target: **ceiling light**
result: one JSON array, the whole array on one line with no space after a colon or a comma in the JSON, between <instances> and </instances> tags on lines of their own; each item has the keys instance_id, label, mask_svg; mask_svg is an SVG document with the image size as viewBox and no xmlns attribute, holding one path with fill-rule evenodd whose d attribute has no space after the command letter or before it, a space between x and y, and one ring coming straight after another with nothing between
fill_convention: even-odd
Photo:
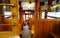
<instances>
[{"instance_id":1,"label":"ceiling light","mask_svg":"<svg viewBox=\"0 0 60 38\"><path fill-rule=\"evenodd\" d=\"M7 6L3 6L4 10L6 7Z\"/></svg>"},{"instance_id":2,"label":"ceiling light","mask_svg":"<svg viewBox=\"0 0 60 38\"><path fill-rule=\"evenodd\" d=\"M33 2L29 1L29 5L30 4Z\"/></svg>"}]
</instances>

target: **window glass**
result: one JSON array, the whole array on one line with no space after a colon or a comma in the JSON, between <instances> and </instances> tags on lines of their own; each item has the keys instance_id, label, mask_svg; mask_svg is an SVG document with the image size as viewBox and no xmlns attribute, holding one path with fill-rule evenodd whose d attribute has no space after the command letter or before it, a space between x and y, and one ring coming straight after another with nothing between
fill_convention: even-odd
<instances>
[{"instance_id":1,"label":"window glass","mask_svg":"<svg viewBox=\"0 0 60 38\"><path fill-rule=\"evenodd\" d=\"M23 20L25 20L25 15L23 15Z\"/></svg>"},{"instance_id":2,"label":"window glass","mask_svg":"<svg viewBox=\"0 0 60 38\"><path fill-rule=\"evenodd\" d=\"M32 15L29 15L29 18L32 18Z\"/></svg>"},{"instance_id":3,"label":"window glass","mask_svg":"<svg viewBox=\"0 0 60 38\"><path fill-rule=\"evenodd\" d=\"M31 4L28 2L22 2L21 5L24 11L25 10L35 10L35 2L31 2Z\"/></svg>"},{"instance_id":4,"label":"window glass","mask_svg":"<svg viewBox=\"0 0 60 38\"><path fill-rule=\"evenodd\" d=\"M2 16L0 16L1 17L0 21L1 19L0 26L0 32L3 31L12 31L12 26L11 25L7 25L7 24L12 24L12 20L11 19L7 19L7 17L12 18L10 16L12 15L11 11L10 6L4 6L6 5L2 6L2 9L1 7L0 11L3 11L1 12ZM2 4L10 4L10 0L5 1L7 0L2 0L0 2L2 1ZM5 24L6 24L6 25L5 25Z\"/></svg>"},{"instance_id":5,"label":"window glass","mask_svg":"<svg viewBox=\"0 0 60 38\"><path fill-rule=\"evenodd\" d=\"M28 15L26 15L26 20L28 20Z\"/></svg>"},{"instance_id":6,"label":"window glass","mask_svg":"<svg viewBox=\"0 0 60 38\"><path fill-rule=\"evenodd\" d=\"M60 17L60 12L48 12L47 15L47 19L59 19ZM45 12L42 12L42 17L40 18L45 19L44 16L45 16Z\"/></svg>"},{"instance_id":7,"label":"window glass","mask_svg":"<svg viewBox=\"0 0 60 38\"><path fill-rule=\"evenodd\" d=\"M48 6L48 2L47 0L44 4L45 8L43 9L47 10Z\"/></svg>"},{"instance_id":8,"label":"window glass","mask_svg":"<svg viewBox=\"0 0 60 38\"><path fill-rule=\"evenodd\" d=\"M45 13L46 12L42 12L42 17L40 18L44 19Z\"/></svg>"},{"instance_id":9,"label":"window glass","mask_svg":"<svg viewBox=\"0 0 60 38\"><path fill-rule=\"evenodd\" d=\"M53 1L52 2L53 7L55 4L56 4L56 0L55 0ZM52 11L52 12L56 12L56 8L53 8Z\"/></svg>"},{"instance_id":10,"label":"window glass","mask_svg":"<svg viewBox=\"0 0 60 38\"><path fill-rule=\"evenodd\" d=\"M12 7L8 6L3 6L3 12L5 16L4 17L6 18L12 15L11 9L10 8ZM11 16L10 18L12 18Z\"/></svg>"},{"instance_id":11,"label":"window glass","mask_svg":"<svg viewBox=\"0 0 60 38\"><path fill-rule=\"evenodd\" d=\"M25 13L29 13L27 10Z\"/></svg>"},{"instance_id":12,"label":"window glass","mask_svg":"<svg viewBox=\"0 0 60 38\"><path fill-rule=\"evenodd\" d=\"M58 8L58 12L60 12L60 5ZM59 2L60 4L60 0L59 0Z\"/></svg>"}]
</instances>

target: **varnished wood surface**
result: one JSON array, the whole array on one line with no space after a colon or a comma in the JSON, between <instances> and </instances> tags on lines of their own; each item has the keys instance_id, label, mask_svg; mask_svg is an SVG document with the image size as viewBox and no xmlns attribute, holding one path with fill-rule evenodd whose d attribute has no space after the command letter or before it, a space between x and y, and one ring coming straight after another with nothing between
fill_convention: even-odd
<instances>
[{"instance_id":1,"label":"varnished wood surface","mask_svg":"<svg viewBox=\"0 0 60 38\"><path fill-rule=\"evenodd\" d=\"M40 38L48 38L49 36L49 32L56 32L54 33L59 32L60 32L59 29L60 29L59 26L60 26L59 23L60 21L58 20L50 20L47 19L43 20L39 20L38 24L39 25L35 27L36 32L37 32L36 36ZM36 29L37 28L39 29Z\"/></svg>"}]
</instances>

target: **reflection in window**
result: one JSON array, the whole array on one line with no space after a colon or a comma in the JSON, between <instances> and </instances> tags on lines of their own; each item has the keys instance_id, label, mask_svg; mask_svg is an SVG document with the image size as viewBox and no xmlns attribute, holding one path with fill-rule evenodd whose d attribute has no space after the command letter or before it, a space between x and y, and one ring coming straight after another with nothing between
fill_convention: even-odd
<instances>
[{"instance_id":1,"label":"reflection in window","mask_svg":"<svg viewBox=\"0 0 60 38\"><path fill-rule=\"evenodd\" d=\"M60 6L57 7L52 9L52 12L56 12L56 8L57 8L57 12L60 12ZM57 0L53 0L55 1L52 1L52 2L53 7L56 3L57 5ZM60 3L60 0L59 1L58 3Z\"/></svg>"},{"instance_id":2,"label":"reflection in window","mask_svg":"<svg viewBox=\"0 0 60 38\"><path fill-rule=\"evenodd\" d=\"M23 20L28 20L28 19L33 17L30 11L29 12L27 11L26 11L24 16L23 14Z\"/></svg>"},{"instance_id":3,"label":"reflection in window","mask_svg":"<svg viewBox=\"0 0 60 38\"><path fill-rule=\"evenodd\" d=\"M35 10L35 2L32 2L31 4L28 2L22 2L21 5L24 11L25 10Z\"/></svg>"},{"instance_id":4,"label":"reflection in window","mask_svg":"<svg viewBox=\"0 0 60 38\"><path fill-rule=\"evenodd\" d=\"M12 7L8 6L3 6L4 11L11 11L10 7L11 8Z\"/></svg>"},{"instance_id":5,"label":"reflection in window","mask_svg":"<svg viewBox=\"0 0 60 38\"><path fill-rule=\"evenodd\" d=\"M31 13L30 11L29 13Z\"/></svg>"},{"instance_id":6,"label":"reflection in window","mask_svg":"<svg viewBox=\"0 0 60 38\"><path fill-rule=\"evenodd\" d=\"M47 15L47 19L59 19L60 17L60 12L48 12ZM42 12L42 17L40 18L44 19L45 13L46 12Z\"/></svg>"},{"instance_id":7,"label":"reflection in window","mask_svg":"<svg viewBox=\"0 0 60 38\"><path fill-rule=\"evenodd\" d=\"M28 20L28 15L26 15L26 20Z\"/></svg>"},{"instance_id":8,"label":"reflection in window","mask_svg":"<svg viewBox=\"0 0 60 38\"><path fill-rule=\"evenodd\" d=\"M48 12L47 15L47 19L60 19L60 5L57 10L58 10L56 13L56 8L54 8L53 7L52 12ZM57 0L53 0L52 3L52 5L55 5L57 2ZM44 19L45 15L45 12L42 12L42 17L40 18ZM60 0L59 0L59 4L60 2ZM46 6L46 5L45 4L45 6Z\"/></svg>"},{"instance_id":9,"label":"reflection in window","mask_svg":"<svg viewBox=\"0 0 60 38\"><path fill-rule=\"evenodd\" d=\"M27 11L24 13L29 13Z\"/></svg>"},{"instance_id":10,"label":"reflection in window","mask_svg":"<svg viewBox=\"0 0 60 38\"><path fill-rule=\"evenodd\" d=\"M11 10L11 6L3 6L2 10L3 8L3 12L5 16L4 15L5 18L9 17L12 18L10 17L12 15ZM10 0L5 1L7 0L3 0L1 1L5 4L10 4ZM8 15L9 15L9 16L8 16Z\"/></svg>"},{"instance_id":11,"label":"reflection in window","mask_svg":"<svg viewBox=\"0 0 60 38\"><path fill-rule=\"evenodd\" d=\"M48 2L47 0L44 4L45 7L43 8L47 10L48 6Z\"/></svg>"},{"instance_id":12,"label":"reflection in window","mask_svg":"<svg viewBox=\"0 0 60 38\"><path fill-rule=\"evenodd\" d=\"M23 20L25 20L25 15L23 15Z\"/></svg>"},{"instance_id":13,"label":"reflection in window","mask_svg":"<svg viewBox=\"0 0 60 38\"><path fill-rule=\"evenodd\" d=\"M12 14L11 11L10 6L3 6L3 12L5 16L4 17L6 18L8 17L13 18L9 16L13 15Z\"/></svg>"},{"instance_id":14,"label":"reflection in window","mask_svg":"<svg viewBox=\"0 0 60 38\"><path fill-rule=\"evenodd\" d=\"M60 12L60 5L58 8L58 12ZM60 4L60 0L59 0L59 2Z\"/></svg>"},{"instance_id":15,"label":"reflection in window","mask_svg":"<svg viewBox=\"0 0 60 38\"><path fill-rule=\"evenodd\" d=\"M54 0L53 2L52 0L52 5L56 4L56 0ZM56 8L54 8L53 7L52 12L56 12Z\"/></svg>"},{"instance_id":16,"label":"reflection in window","mask_svg":"<svg viewBox=\"0 0 60 38\"><path fill-rule=\"evenodd\" d=\"M40 18L44 19L45 15L45 12L42 12L42 17Z\"/></svg>"},{"instance_id":17,"label":"reflection in window","mask_svg":"<svg viewBox=\"0 0 60 38\"><path fill-rule=\"evenodd\" d=\"M12 15L11 12L7 11L9 12L4 12L4 15L6 15L5 18L9 17L11 18L13 17L10 17ZM8 17L8 15L9 15L9 16Z\"/></svg>"},{"instance_id":18,"label":"reflection in window","mask_svg":"<svg viewBox=\"0 0 60 38\"><path fill-rule=\"evenodd\" d=\"M56 18L47 17L47 19L54 19Z\"/></svg>"},{"instance_id":19,"label":"reflection in window","mask_svg":"<svg viewBox=\"0 0 60 38\"><path fill-rule=\"evenodd\" d=\"M48 12L48 14L47 15L53 18L60 18L60 12Z\"/></svg>"},{"instance_id":20,"label":"reflection in window","mask_svg":"<svg viewBox=\"0 0 60 38\"><path fill-rule=\"evenodd\" d=\"M23 15L23 20L29 20L27 19L32 18L32 15Z\"/></svg>"},{"instance_id":21,"label":"reflection in window","mask_svg":"<svg viewBox=\"0 0 60 38\"><path fill-rule=\"evenodd\" d=\"M29 15L29 18L32 18L32 15Z\"/></svg>"},{"instance_id":22,"label":"reflection in window","mask_svg":"<svg viewBox=\"0 0 60 38\"><path fill-rule=\"evenodd\" d=\"M4 16L2 17L1 15L2 22L0 22L0 32L5 31L12 31L12 26L10 25L1 25L4 24L11 24L12 23L11 20L7 19L9 20L4 19L8 17L10 17L8 16L12 14L11 13L10 6L3 6L1 11L0 9L1 12L2 10L2 14L6 16ZM7 0L1 0L0 3L2 1L3 4L9 4L10 2L10 0L5 1ZM3 18L3 19L2 20L2 18ZM5 17L5 18L4 18L4 17Z\"/></svg>"},{"instance_id":23,"label":"reflection in window","mask_svg":"<svg viewBox=\"0 0 60 38\"><path fill-rule=\"evenodd\" d=\"M47 16L49 16L53 18L60 18L60 12L48 12Z\"/></svg>"}]
</instances>

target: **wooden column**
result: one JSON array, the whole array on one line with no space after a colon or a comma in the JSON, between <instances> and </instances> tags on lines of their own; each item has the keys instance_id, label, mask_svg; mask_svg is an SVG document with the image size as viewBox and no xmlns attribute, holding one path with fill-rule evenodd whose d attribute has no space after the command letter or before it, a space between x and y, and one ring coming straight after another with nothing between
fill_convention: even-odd
<instances>
[{"instance_id":1,"label":"wooden column","mask_svg":"<svg viewBox=\"0 0 60 38\"><path fill-rule=\"evenodd\" d=\"M18 8L19 10L18 6L18 2L19 4L18 0L10 0L10 3L15 5L13 6L15 7L11 7L11 11L14 16L15 14L15 17L12 17L12 24L16 24L16 26L13 26L12 31L13 33L18 34L19 34L20 24L19 25L18 14Z\"/></svg>"},{"instance_id":2,"label":"wooden column","mask_svg":"<svg viewBox=\"0 0 60 38\"><path fill-rule=\"evenodd\" d=\"M1 16L0 17L0 24L6 24L7 22L5 20L4 16ZM6 31L7 29L6 28L8 27L4 26L0 26L0 31ZM0 14L3 14L4 15L3 8L3 6L0 6ZM6 2L4 1L0 1L0 4ZM4 28L5 28L5 29L4 30Z\"/></svg>"},{"instance_id":3,"label":"wooden column","mask_svg":"<svg viewBox=\"0 0 60 38\"><path fill-rule=\"evenodd\" d=\"M41 16L42 18L42 13L44 10L44 2L40 2L40 6L38 7L40 7L39 11L40 9L40 13L39 16L40 14L40 19L42 19Z\"/></svg>"},{"instance_id":4,"label":"wooden column","mask_svg":"<svg viewBox=\"0 0 60 38\"><path fill-rule=\"evenodd\" d=\"M23 13L23 10L21 6L21 3L22 1L19 2L20 7L19 8L20 20L19 19L20 23L19 21L20 25L20 31L22 31L22 26L23 28L22 24L23 26L23 15L22 17Z\"/></svg>"},{"instance_id":5,"label":"wooden column","mask_svg":"<svg viewBox=\"0 0 60 38\"><path fill-rule=\"evenodd\" d=\"M2 16L0 16L0 24L3 24ZM0 14L2 14L2 6L0 6ZM0 31L2 31L3 27L4 26L0 26ZM3 1L0 1L0 5L2 2Z\"/></svg>"},{"instance_id":6,"label":"wooden column","mask_svg":"<svg viewBox=\"0 0 60 38\"><path fill-rule=\"evenodd\" d=\"M52 6L52 1L54 0L48 0L48 12L52 12L51 11L50 7Z\"/></svg>"},{"instance_id":7,"label":"wooden column","mask_svg":"<svg viewBox=\"0 0 60 38\"><path fill-rule=\"evenodd\" d=\"M35 16L36 14L35 19L35 38L39 38L39 31L38 20L38 10L39 12L38 8L39 10L38 3L39 5L39 0L35 0Z\"/></svg>"},{"instance_id":8,"label":"wooden column","mask_svg":"<svg viewBox=\"0 0 60 38\"><path fill-rule=\"evenodd\" d=\"M19 7L20 5L19 10L20 19L21 21L21 1L19 1Z\"/></svg>"},{"instance_id":9,"label":"wooden column","mask_svg":"<svg viewBox=\"0 0 60 38\"><path fill-rule=\"evenodd\" d=\"M22 12L23 8L21 6L21 1L19 2L20 8L19 7L20 16L20 20L24 20L22 18L22 14L23 10Z\"/></svg>"},{"instance_id":10,"label":"wooden column","mask_svg":"<svg viewBox=\"0 0 60 38\"><path fill-rule=\"evenodd\" d=\"M0 19L1 23L4 23L4 16L0 16ZM4 14L3 12L3 8L2 10L3 6L0 6L0 14ZM2 2L4 1L0 1L0 5Z\"/></svg>"},{"instance_id":11,"label":"wooden column","mask_svg":"<svg viewBox=\"0 0 60 38\"><path fill-rule=\"evenodd\" d=\"M0 14L2 14L2 6L0 6ZM0 15L0 23L2 23L2 17Z\"/></svg>"},{"instance_id":12,"label":"wooden column","mask_svg":"<svg viewBox=\"0 0 60 38\"><path fill-rule=\"evenodd\" d=\"M59 2L59 0L56 0L56 4L60 3ZM58 12L58 6L56 9L56 12Z\"/></svg>"},{"instance_id":13,"label":"wooden column","mask_svg":"<svg viewBox=\"0 0 60 38\"><path fill-rule=\"evenodd\" d=\"M44 18L47 19L47 15L48 11L46 10L45 9L45 14Z\"/></svg>"}]
</instances>

